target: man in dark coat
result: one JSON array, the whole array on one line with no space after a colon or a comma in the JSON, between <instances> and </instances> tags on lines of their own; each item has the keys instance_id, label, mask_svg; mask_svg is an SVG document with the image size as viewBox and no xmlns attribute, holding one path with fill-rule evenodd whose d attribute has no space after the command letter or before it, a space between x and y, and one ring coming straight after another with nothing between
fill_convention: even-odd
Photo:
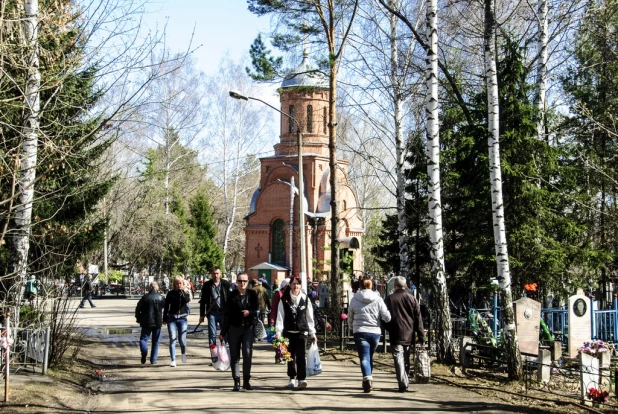
<instances>
[{"instance_id":1,"label":"man in dark coat","mask_svg":"<svg viewBox=\"0 0 618 414\"><path fill-rule=\"evenodd\" d=\"M418 334L419 342L422 346L425 340L421 313L419 304L415 297L406 291L406 281L404 277L399 276L394 279L394 291L385 301L387 308L391 314L391 320L387 327L389 332L395 368L400 392L407 391L409 383L408 375L410 368L410 352L415 343L415 333Z\"/></svg>"},{"instance_id":2,"label":"man in dark coat","mask_svg":"<svg viewBox=\"0 0 618 414\"><path fill-rule=\"evenodd\" d=\"M158 349L161 330L163 319L163 313L165 302L165 298L158 293L159 285L155 282L150 283L150 291L139 300L135 310L135 317L137 322L141 327L140 341L141 363L145 364L147 358L148 344L148 340L152 334L152 344L150 360L151 364L156 364L158 353Z\"/></svg>"},{"instance_id":3,"label":"man in dark coat","mask_svg":"<svg viewBox=\"0 0 618 414\"><path fill-rule=\"evenodd\" d=\"M84 307L86 300L88 301L91 307L92 308L96 307L92 300L92 292L93 288L92 281L92 275L88 275L86 280L82 286L82 299L79 305L79 308L84 308Z\"/></svg>"},{"instance_id":4,"label":"man in dark coat","mask_svg":"<svg viewBox=\"0 0 618 414\"><path fill-rule=\"evenodd\" d=\"M199 322L201 323L208 317L209 345L215 345L217 336L217 322L222 328L225 322L225 316L224 312L231 288L230 282L221 278L221 269L216 267L211 270L211 279L202 285L200 300L200 317Z\"/></svg>"}]
</instances>

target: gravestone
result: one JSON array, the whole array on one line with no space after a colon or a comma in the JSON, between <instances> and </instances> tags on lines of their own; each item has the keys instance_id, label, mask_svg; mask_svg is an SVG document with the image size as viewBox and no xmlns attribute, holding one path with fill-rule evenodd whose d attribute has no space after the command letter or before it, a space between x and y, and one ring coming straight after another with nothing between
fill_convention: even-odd
<instances>
[{"instance_id":1,"label":"gravestone","mask_svg":"<svg viewBox=\"0 0 618 414\"><path fill-rule=\"evenodd\" d=\"M541 303L529 298L523 298L514 302L515 310L515 318L517 337L520 352L529 355L538 355L539 336L541 312Z\"/></svg>"},{"instance_id":2,"label":"gravestone","mask_svg":"<svg viewBox=\"0 0 618 414\"><path fill-rule=\"evenodd\" d=\"M472 360L471 349L469 348L466 349L465 346L468 343L473 343L472 338L464 336L460 338L460 347L459 358L461 366L464 368L468 367L472 365Z\"/></svg>"},{"instance_id":3,"label":"gravestone","mask_svg":"<svg viewBox=\"0 0 618 414\"><path fill-rule=\"evenodd\" d=\"M581 352L579 360L581 370L580 385L580 396L583 401L591 401L587 396L589 388L599 388L599 360L595 357Z\"/></svg>"},{"instance_id":4,"label":"gravestone","mask_svg":"<svg viewBox=\"0 0 618 414\"><path fill-rule=\"evenodd\" d=\"M573 358L577 356L578 348L581 348L585 342L591 342L591 315L590 300L584 295L579 294L569 297L568 303L568 322L569 326L568 343L568 356Z\"/></svg>"},{"instance_id":5,"label":"gravestone","mask_svg":"<svg viewBox=\"0 0 618 414\"><path fill-rule=\"evenodd\" d=\"M599 361L600 375L600 381L601 385L610 385L610 373L611 359L611 355L609 351L606 352L600 352L597 356Z\"/></svg>"},{"instance_id":6,"label":"gravestone","mask_svg":"<svg viewBox=\"0 0 618 414\"><path fill-rule=\"evenodd\" d=\"M561 341L550 341L549 343L549 347L551 355L551 361L555 361L559 360L562 356L562 345Z\"/></svg>"},{"instance_id":7,"label":"gravestone","mask_svg":"<svg viewBox=\"0 0 618 414\"><path fill-rule=\"evenodd\" d=\"M538 364L537 379L539 382L548 383L551 378L551 355L550 351L546 349L542 349L539 353L538 358Z\"/></svg>"}]
</instances>

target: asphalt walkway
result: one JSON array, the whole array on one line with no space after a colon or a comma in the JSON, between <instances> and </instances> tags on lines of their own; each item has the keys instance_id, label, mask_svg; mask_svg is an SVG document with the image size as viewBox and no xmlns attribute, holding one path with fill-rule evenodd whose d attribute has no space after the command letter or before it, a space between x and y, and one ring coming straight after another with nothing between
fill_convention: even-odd
<instances>
[{"instance_id":1,"label":"asphalt walkway","mask_svg":"<svg viewBox=\"0 0 618 414\"><path fill-rule=\"evenodd\" d=\"M97 363L104 366L104 381L93 380L89 387L100 392L93 396L85 410L100 413L187 413L194 412L217 413L349 412L404 412L445 413L449 412L486 413L521 412L515 407L486 400L478 395L453 387L431 383L426 385L411 384L409 392L399 394L394 374L378 371L374 372L374 390L368 394L363 393L361 386L362 378L358 364L323 360L323 374L308 379L309 387L297 392L286 388L288 382L285 365L274 365L274 352L268 343L259 343L255 345L251 383L256 390L232 392L233 383L230 371L218 372L211 367L206 330L200 335L190 335L188 341L188 360L185 365L177 358L178 367L169 367L168 335L164 326L159 352L158 364L140 364L139 329L133 315L137 300L125 299L96 300L97 307L81 309L79 315L82 325L90 328L89 334L101 340L96 346ZM190 331L197 325L199 311L189 316Z\"/></svg>"}]
</instances>

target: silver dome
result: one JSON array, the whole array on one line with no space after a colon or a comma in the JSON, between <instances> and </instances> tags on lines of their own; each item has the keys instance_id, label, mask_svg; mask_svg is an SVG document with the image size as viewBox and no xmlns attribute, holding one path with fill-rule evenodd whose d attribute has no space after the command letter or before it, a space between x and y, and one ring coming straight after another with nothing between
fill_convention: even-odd
<instances>
[{"instance_id":1,"label":"silver dome","mask_svg":"<svg viewBox=\"0 0 618 414\"><path fill-rule=\"evenodd\" d=\"M324 74L316 71L318 69L309 63L308 55L306 51L303 54L303 60L298 66L286 75L281 85L281 88L300 87L305 86L311 87L328 88L328 81Z\"/></svg>"}]
</instances>

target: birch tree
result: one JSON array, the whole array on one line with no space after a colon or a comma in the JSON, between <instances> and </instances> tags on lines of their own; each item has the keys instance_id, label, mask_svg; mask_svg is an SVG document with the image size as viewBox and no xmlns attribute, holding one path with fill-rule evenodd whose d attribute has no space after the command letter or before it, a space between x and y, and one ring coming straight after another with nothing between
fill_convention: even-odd
<instances>
[{"instance_id":1,"label":"birch tree","mask_svg":"<svg viewBox=\"0 0 618 414\"><path fill-rule=\"evenodd\" d=\"M14 237L13 242L16 254L15 263L15 276L18 282L26 280L30 241L32 210L36 172L39 132L40 90L41 78L39 70L38 23L39 8L37 0L26 0L24 4L24 49L25 53L24 66L26 73L26 84L24 94L24 109L23 140L21 152L19 156L19 177L17 181L17 189L20 194L16 208L15 219ZM19 293L15 302L20 303Z\"/></svg>"},{"instance_id":2,"label":"birch tree","mask_svg":"<svg viewBox=\"0 0 618 414\"><path fill-rule=\"evenodd\" d=\"M390 193L392 198L380 201L397 211L397 234L398 258L392 264L397 273L410 278L410 234L406 201L410 195L406 188L405 171L408 153L407 148L410 131L421 128L416 120L424 118L418 114L422 111L423 61L422 51L417 42L400 32L401 20L375 2L362 2L356 21L355 29L350 35L349 48L345 57L346 74L342 80L342 102L350 116L354 118L348 129L354 131L355 140L350 144L344 143L345 150L374 170L374 174L382 180L385 189ZM389 6L398 9L402 7L414 8L414 2L391 0ZM383 151L375 152L379 145L385 146ZM372 133L368 133L368 128L373 129ZM365 247L372 248L366 242Z\"/></svg>"},{"instance_id":3,"label":"birch tree","mask_svg":"<svg viewBox=\"0 0 618 414\"><path fill-rule=\"evenodd\" d=\"M438 91L438 38L437 15L437 0L426 0L426 25L428 46L427 53L426 85L427 89L426 107L427 157L429 225L431 264L431 279L435 288L437 322L438 360L449 363L455 362L454 349L451 338L451 324L448 292L445 274L442 221L440 169L440 151Z\"/></svg>"},{"instance_id":4,"label":"birch tree","mask_svg":"<svg viewBox=\"0 0 618 414\"><path fill-rule=\"evenodd\" d=\"M537 95L535 101L538 112L537 115L537 136L540 141L546 138L546 99L547 77L548 41L548 9L547 0L538 0L538 8L536 16L538 24L537 59Z\"/></svg>"},{"instance_id":5,"label":"birch tree","mask_svg":"<svg viewBox=\"0 0 618 414\"><path fill-rule=\"evenodd\" d=\"M164 150L165 157L163 170L164 210L166 215L170 213L170 174L174 168L178 168L185 158L190 155L191 151L175 151L180 147L194 148L197 143L205 123L204 100L204 81L203 74L195 69L194 63L190 58L182 59L177 58L170 63L163 63L152 68L153 72L157 74L157 79L149 86L149 109L146 116L144 130L147 134L144 139Z\"/></svg>"},{"instance_id":6,"label":"birch tree","mask_svg":"<svg viewBox=\"0 0 618 414\"><path fill-rule=\"evenodd\" d=\"M234 230L239 230L239 212L247 211L252 193L257 187L259 179L259 165L255 163L251 164L245 161L254 154L259 154L265 149L267 136L273 132L270 126L272 118L263 116L263 108L255 105L247 105L242 101L229 99L229 90L240 90L243 94L251 96L260 93L243 69L244 65L224 57L220 62L219 69L215 76L209 78L207 87L208 93L208 111L210 115L207 126L207 145L212 151L206 162L210 165L209 174L221 191L223 198L223 240L224 264L228 264L227 259ZM244 253L244 238L237 241L236 250L241 247Z\"/></svg>"},{"instance_id":7,"label":"birch tree","mask_svg":"<svg viewBox=\"0 0 618 414\"><path fill-rule=\"evenodd\" d=\"M505 220L505 215L502 192L502 179L500 155L500 143L499 120L500 112L498 92L498 78L496 60L496 35L495 0L484 0L485 13L484 17L485 27L484 50L488 111L488 142L492 211L497 270L498 278L503 295L504 328L509 376L510 379L518 380L522 377L523 368L520 355L515 327L508 253Z\"/></svg>"},{"instance_id":8,"label":"birch tree","mask_svg":"<svg viewBox=\"0 0 618 414\"><path fill-rule=\"evenodd\" d=\"M405 151L405 142L403 138L403 106L402 85L400 85L399 66L399 58L397 36L397 24L399 20L393 13L389 17L390 28L391 80L393 87L393 116L395 131L396 166L397 182L397 206L398 230L399 238L400 274L407 278L409 271L409 251L408 222L405 209L406 199L406 179L404 173ZM391 7L398 9L398 0L391 0Z\"/></svg>"}]
</instances>

